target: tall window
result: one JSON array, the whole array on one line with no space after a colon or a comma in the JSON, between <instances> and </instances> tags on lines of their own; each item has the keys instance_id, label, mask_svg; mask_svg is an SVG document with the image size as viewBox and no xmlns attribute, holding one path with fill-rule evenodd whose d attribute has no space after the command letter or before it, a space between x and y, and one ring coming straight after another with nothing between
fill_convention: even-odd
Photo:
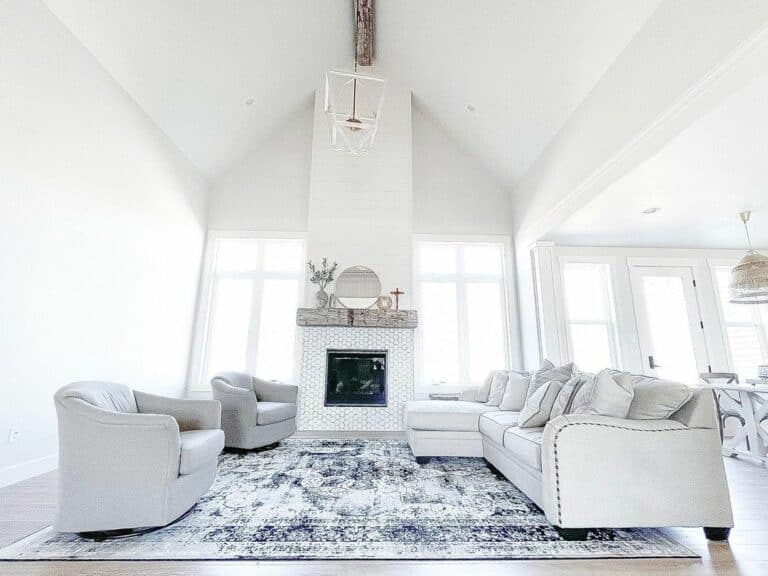
<instances>
[{"instance_id":1,"label":"tall window","mask_svg":"<svg viewBox=\"0 0 768 576\"><path fill-rule=\"evenodd\" d=\"M579 263L569 262L562 265L562 273L570 353L570 357L580 369L591 372L595 372L607 367L619 368L619 358L610 275L610 265L602 263Z\"/></svg>"},{"instance_id":2,"label":"tall window","mask_svg":"<svg viewBox=\"0 0 768 576\"><path fill-rule=\"evenodd\" d=\"M293 376L294 360L295 316L303 284L304 241L299 239L282 239L243 237L220 237L214 234L209 241L209 272L201 303L200 318L203 324L196 356L196 374L192 374L195 388L207 389L212 375L220 371L242 371L268 379L290 380Z\"/></svg>"},{"instance_id":3,"label":"tall window","mask_svg":"<svg viewBox=\"0 0 768 576\"><path fill-rule=\"evenodd\" d=\"M417 245L416 276L421 327L420 332L420 382L426 385L444 385L455 387L480 383L492 369L508 367L508 324L505 273L505 242L455 242L419 241Z\"/></svg>"},{"instance_id":4,"label":"tall window","mask_svg":"<svg viewBox=\"0 0 768 576\"><path fill-rule=\"evenodd\" d=\"M714 270L729 351L732 370L737 373L742 381L747 378L755 378L757 374L757 365L768 363L768 305L758 305L730 304L729 295L730 266L716 266Z\"/></svg>"}]
</instances>

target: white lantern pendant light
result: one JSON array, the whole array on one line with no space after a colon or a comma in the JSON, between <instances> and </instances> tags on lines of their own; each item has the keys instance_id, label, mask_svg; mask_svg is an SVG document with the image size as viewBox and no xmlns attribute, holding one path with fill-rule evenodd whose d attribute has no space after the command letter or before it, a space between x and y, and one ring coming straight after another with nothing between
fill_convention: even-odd
<instances>
[{"instance_id":1,"label":"white lantern pendant light","mask_svg":"<svg viewBox=\"0 0 768 576\"><path fill-rule=\"evenodd\" d=\"M332 70L326 74L325 109L329 122L331 134L331 145L336 149L346 151L353 155L362 155L370 152L376 135L384 93L385 80L368 75L358 73L356 64L353 72Z\"/></svg>"},{"instance_id":2,"label":"white lantern pendant light","mask_svg":"<svg viewBox=\"0 0 768 576\"><path fill-rule=\"evenodd\" d=\"M751 212L747 211L739 214L744 224L748 243L748 252L732 270L730 280L730 302L736 304L761 304L768 303L768 258L753 249L748 227Z\"/></svg>"}]
</instances>

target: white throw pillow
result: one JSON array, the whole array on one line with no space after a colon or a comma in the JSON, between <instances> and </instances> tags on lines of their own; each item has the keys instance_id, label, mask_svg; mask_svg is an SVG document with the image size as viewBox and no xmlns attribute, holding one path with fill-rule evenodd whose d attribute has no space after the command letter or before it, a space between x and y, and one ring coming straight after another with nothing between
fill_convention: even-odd
<instances>
[{"instance_id":1,"label":"white throw pillow","mask_svg":"<svg viewBox=\"0 0 768 576\"><path fill-rule=\"evenodd\" d=\"M556 368L553 363L546 359L539 369L531 374L526 398L530 398L533 393L541 386L545 383L553 380L562 383L567 382L572 376L575 370L575 365L571 363Z\"/></svg>"},{"instance_id":2,"label":"white throw pillow","mask_svg":"<svg viewBox=\"0 0 768 576\"><path fill-rule=\"evenodd\" d=\"M495 372L492 378L489 395L486 404L490 406L499 406L503 397L507 386L508 378L507 372L499 370Z\"/></svg>"},{"instance_id":3,"label":"white throw pillow","mask_svg":"<svg viewBox=\"0 0 768 576\"><path fill-rule=\"evenodd\" d=\"M495 371L491 371L476 392L475 397L475 401L483 403L487 402L490 392L492 382Z\"/></svg>"},{"instance_id":4,"label":"white throw pillow","mask_svg":"<svg viewBox=\"0 0 768 576\"><path fill-rule=\"evenodd\" d=\"M689 401L693 395L694 390L685 384L648 377L625 373L622 375L630 380L635 395L626 418L640 420L667 419Z\"/></svg>"},{"instance_id":5,"label":"white throw pillow","mask_svg":"<svg viewBox=\"0 0 768 576\"><path fill-rule=\"evenodd\" d=\"M508 379L505 392L498 409L504 411L521 411L525 404L531 374L527 373L514 371L509 371L508 375Z\"/></svg>"},{"instance_id":6,"label":"white throw pillow","mask_svg":"<svg viewBox=\"0 0 768 576\"><path fill-rule=\"evenodd\" d=\"M574 397L570 413L577 414L594 414L619 418L627 418L634 396L634 392L629 375L623 374L616 378L607 370L602 370L590 382L583 385Z\"/></svg>"},{"instance_id":7,"label":"white throw pillow","mask_svg":"<svg viewBox=\"0 0 768 576\"><path fill-rule=\"evenodd\" d=\"M529 397L519 416L518 425L519 428L531 428L544 426L548 421L553 405L562 385L560 382L554 380L543 384Z\"/></svg>"}]
</instances>

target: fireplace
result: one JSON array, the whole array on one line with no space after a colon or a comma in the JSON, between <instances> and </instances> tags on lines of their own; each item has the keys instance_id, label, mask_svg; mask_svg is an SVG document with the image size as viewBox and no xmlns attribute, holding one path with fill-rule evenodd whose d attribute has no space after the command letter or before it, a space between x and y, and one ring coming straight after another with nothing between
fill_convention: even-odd
<instances>
[{"instance_id":1,"label":"fireplace","mask_svg":"<svg viewBox=\"0 0 768 576\"><path fill-rule=\"evenodd\" d=\"M327 350L325 406L387 407L387 350Z\"/></svg>"}]
</instances>

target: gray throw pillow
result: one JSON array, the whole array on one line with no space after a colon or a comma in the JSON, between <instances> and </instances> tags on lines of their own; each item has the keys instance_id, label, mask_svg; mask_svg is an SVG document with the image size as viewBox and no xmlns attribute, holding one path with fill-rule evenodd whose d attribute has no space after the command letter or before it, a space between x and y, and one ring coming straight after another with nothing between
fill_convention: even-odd
<instances>
[{"instance_id":1,"label":"gray throw pillow","mask_svg":"<svg viewBox=\"0 0 768 576\"><path fill-rule=\"evenodd\" d=\"M571 400L580 383L585 381L586 379L582 374L571 378L561 387L550 414L550 420L567 413L571 406Z\"/></svg>"},{"instance_id":2,"label":"gray throw pillow","mask_svg":"<svg viewBox=\"0 0 768 576\"><path fill-rule=\"evenodd\" d=\"M562 385L560 382L554 380L543 384L529 397L520 413L518 424L518 428L531 428L544 426L548 421L553 405Z\"/></svg>"},{"instance_id":3,"label":"gray throw pillow","mask_svg":"<svg viewBox=\"0 0 768 576\"><path fill-rule=\"evenodd\" d=\"M530 398L533 393L543 384L550 381L556 381L561 383L565 383L572 377L575 367L572 362L563 366L557 367L549 360L545 360L539 369L531 374L526 398Z\"/></svg>"},{"instance_id":4,"label":"gray throw pillow","mask_svg":"<svg viewBox=\"0 0 768 576\"><path fill-rule=\"evenodd\" d=\"M499 406L503 397L507 386L508 376L507 372L499 370L494 372L491 380L491 384L488 399L486 404L490 406Z\"/></svg>"},{"instance_id":5,"label":"gray throw pillow","mask_svg":"<svg viewBox=\"0 0 768 576\"><path fill-rule=\"evenodd\" d=\"M629 376L623 374L616 378L607 370L602 370L590 382L583 384L578 393L574 397L571 407L570 413L577 414L593 414L619 418L626 418L633 400L634 392Z\"/></svg>"},{"instance_id":6,"label":"gray throw pillow","mask_svg":"<svg viewBox=\"0 0 768 576\"><path fill-rule=\"evenodd\" d=\"M507 385L503 397L499 406L500 410L505 411L520 411L524 407L527 395L528 387L530 379L530 373L513 371L509 371Z\"/></svg>"}]
</instances>

